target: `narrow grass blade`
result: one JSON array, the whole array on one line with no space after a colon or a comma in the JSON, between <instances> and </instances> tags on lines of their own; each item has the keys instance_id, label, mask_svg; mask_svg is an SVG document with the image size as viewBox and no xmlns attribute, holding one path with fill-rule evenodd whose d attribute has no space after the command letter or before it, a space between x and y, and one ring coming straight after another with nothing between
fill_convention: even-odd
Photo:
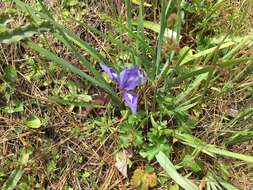
<instances>
[{"instance_id":1,"label":"narrow grass blade","mask_svg":"<svg viewBox=\"0 0 253 190\"><path fill-rule=\"evenodd\" d=\"M207 73L203 73L203 74L198 75L194 81L190 84L189 84L188 88L177 96L176 100L176 104L177 104L181 101L187 96L191 93L195 94L192 92L195 91L199 86L202 82L202 81L207 79L208 75Z\"/></svg>"},{"instance_id":2,"label":"narrow grass blade","mask_svg":"<svg viewBox=\"0 0 253 190\"><path fill-rule=\"evenodd\" d=\"M245 108L239 112L237 116L230 122L230 127L234 125L239 121L248 119L248 118L252 117L253 113L253 109L252 105L250 105L246 108Z\"/></svg>"},{"instance_id":3,"label":"narrow grass blade","mask_svg":"<svg viewBox=\"0 0 253 190\"><path fill-rule=\"evenodd\" d=\"M93 48L92 47L88 45L88 43L82 40L74 33L67 29L64 30L67 31L68 35L67 34L68 39L75 43L77 45L88 53L95 59L99 62L102 63L103 63L112 67L114 66L105 58ZM70 34L72 35L69 35Z\"/></svg>"},{"instance_id":4,"label":"narrow grass blade","mask_svg":"<svg viewBox=\"0 0 253 190\"><path fill-rule=\"evenodd\" d=\"M177 171L175 167L163 152L159 152L156 156L156 158L158 162L161 166L172 179L179 185L184 189L187 190L199 190L199 188L192 182L188 179L180 175Z\"/></svg>"},{"instance_id":5,"label":"narrow grass blade","mask_svg":"<svg viewBox=\"0 0 253 190\"><path fill-rule=\"evenodd\" d=\"M15 0L15 2L17 2L19 6L26 10L28 10L31 12L35 12L43 18L47 20L53 24L57 29L65 34L67 34L68 39L69 39L79 46L92 56L94 58L98 61L104 63L104 64L112 66L110 62L106 59L92 47L86 42L80 39L80 37L70 30L66 28L60 24L55 21L52 16L49 12L45 7L41 1L41 5L45 13L39 12L35 10L31 7L28 5L24 3L19 1L20 0ZM91 66L90 68L90 63L86 63L86 66L91 69L93 68ZM97 72L93 70L91 70L94 72Z\"/></svg>"},{"instance_id":6,"label":"narrow grass blade","mask_svg":"<svg viewBox=\"0 0 253 190\"><path fill-rule=\"evenodd\" d=\"M251 74L252 74L253 70L253 60L251 60L247 63L249 64L243 68L242 71L241 71L237 74L233 80L233 82L237 82L238 83L242 81L246 78Z\"/></svg>"},{"instance_id":7,"label":"narrow grass blade","mask_svg":"<svg viewBox=\"0 0 253 190\"><path fill-rule=\"evenodd\" d=\"M80 45L80 43L82 48L83 48L89 53L96 59L101 62L108 64L107 60L102 57L97 51L90 47L87 43L83 41L75 34L71 31L67 29L61 25L54 21L53 17L49 12L41 0L39 0L39 2L43 10L46 14L45 16L44 14L45 19L46 19L52 23L60 33L62 37L64 44L68 46L68 47L75 55L75 56L79 58L80 62L86 66L92 73L97 80L99 80L106 85L107 85L105 80L104 79L101 75L88 60L86 60L84 56L82 56L80 52L77 49L69 40L67 36L71 36L73 38L70 38Z\"/></svg>"},{"instance_id":8,"label":"narrow grass blade","mask_svg":"<svg viewBox=\"0 0 253 190\"><path fill-rule=\"evenodd\" d=\"M137 21L138 23L137 28L138 34L142 40L143 41L145 41L144 32L144 25L143 27L144 17L143 19L144 15L143 14L144 10L144 6L143 3L144 5L144 0L140 0L139 9L138 21ZM141 43L139 48L140 49L141 47Z\"/></svg>"},{"instance_id":9,"label":"narrow grass blade","mask_svg":"<svg viewBox=\"0 0 253 190\"><path fill-rule=\"evenodd\" d=\"M199 102L193 102L195 103L191 103L186 105L182 105L178 106L175 110L177 112L184 112L197 105Z\"/></svg>"},{"instance_id":10,"label":"narrow grass blade","mask_svg":"<svg viewBox=\"0 0 253 190\"><path fill-rule=\"evenodd\" d=\"M178 139L183 143L195 148L199 149L201 151L210 155L215 154L229 157L237 159L251 163L253 163L253 156L250 156L232 152L221 148L215 147L217 146L207 144L196 137L193 136L189 134L184 134L178 131L171 131L171 134L174 134L174 137Z\"/></svg>"},{"instance_id":11,"label":"narrow grass blade","mask_svg":"<svg viewBox=\"0 0 253 190\"><path fill-rule=\"evenodd\" d=\"M168 76L167 75L167 73L169 69L169 65L171 62L174 55L174 51L170 54L172 55L168 57L165 64L164 65L158 77L158 82L164 79L164 77ZM175 66L174 70L177 70L180 65L180 64L184 59L188 53L191 49L190 48L181 56L180 56L176 63L176 68ZM170 79L170 76L169 77Z\"/></svg>"},{"instance_id":12,"label":"narrow grass blade","mask_svg":"<svg viewBox=\"0 0 253 190\"><path fill-rule=\"evenodd\" d=\"M109 33L104 33L98 30L94 27L90 26L87 24L83 22L81 22L77 20L71 19L76 22L80 25L84 27L90 31L103 38L108 40L109 41L114 45L116 45L116 47L131 53L132 54L136 56L137 56L141 57L140 56L137 52L133 50L133 48L125 44L120 40L116 38L114 37L116 36L114 36Z\"/></svg>"},{"instance_id":13,"label":"narrow grass blade","mask_svg":"<svg viewBox=\"0 0 253 190\"><path fill-rule=\"evenodd\" d=\"M200 58L209 54L214 53L212 52L216 51L216 48L218 47L213 47L208 49L207 49L197 53L193 55L186 56L185 59L181 62L181 66L182 65L189 62ZM219 50L222 49L230 47L236 44L236 42L229 42L222 44L219 49Z\"/></svg>"},{"instance_id":14,"label":"narrow grass blade","mask_svg":"<svg viewBox=\"0 0 253 190\"><path fill-rule=\"evenodd\" d=\"M216 189L224 190L222 189L231 190L240 190L238 189L229 183L225 181L220 177L216 175L215 175L213 171L208 171L206 179L206 188L209 189L213 190ZM222 188L223 187L225 188Z\"/></svg>"},{"instance_id":15,"label":"narrow grass blade","mask_svg":"<svg viewBox=\"0 0 253 190\"><path fill-rule=\"evenodd\" d=\"M131 8L131 4L130 0L125 0L127 8L127 18L128 26L129 30L132 30L132 17Z\"/></svg>"},{"instance_id":16,"label":"narrow grass blade","mask_svg":"<svg viewBox=\"0 0 253 190\"><path fill-rule=\"evenodd\" d=\"M35 12L43 18L51 22L60 33L65 43L80 60L81 63L85 65L94 76L95 77L91 77L85 73L80 71L80 69L79 69L62 59L61 59L52 53L40 47L35 44L30 42L30 47L35 48L34 50L38 51L39 52L45 56L49 56L50 60L53 60L52 59L58 63L58 64L62 64L62 66L69 69L73 72L86 79L94 84L95 84L109 93L114 97L112 97L116 102L120 102L120 101L116 93L111 88L104 79L101 74L95 69L93 65L82 56L73 45L67 37L67 36L71 36L74 39L80 43L81 43L81 41L74 33L69 30L66 29L55 21L41 1L39 1L43 9L43 10L46 14L43 13L35 10L28 5L24 3L19 0L14 0L16 4L20 7L25 11L31 12ZM90 47L86 46L85 42L81 44L84 46L82 47L86 47L86 50L98 59L103 59Z\"/></svg>"},{"instance_id":17,"label":"narrow grass blade","mask_svg":"<svg viewBox=\"0 0 253 190\"><path fill-rule=\"evenodd\" d=\"M112 90L96 79L87 74L82 71L65 60L57 56L53 53L47 50L32 42L28 42L28 46L32 49L36 51L47 58L48 59L63 67L63 68L68 70L75 74L76 74L85 79L89 81L93 84L96 85L110 93L111 95L115 96L116 94Z\"/></svg>"},{"instance_id":18,"label":"narrow grass blade","mask_svg":"<svg viewBox=\"0 0 253 190\"><path fill-rule=\"evenodd\" d=\"M116 26L129 34L129 36L136 40L140 42L144 48L150 50L148 51L152 52L152 47L150 47L148 43L141 38L135 33L133 31L129 30L127 26L121 22L118 21L106 15L100 15L100 16L103 20L108 21L115 25Z\"/></svg>"},{"instance_id":19,"label":"narrow grass blade","mask_svg":"<svg viewBox=\"0 0 253 190\"><path fill-rule=\"evenodd\" d=\"M65 33L70 36L73 36L77 38L77 36L73 35L73 31L72 33L71 31L66 29L62 26L56 22L55 22L53 18L49 13L42 3L39 1L40 2L43 9L47 14L42 13L35 10L28 5L24 3L19 1L20 0L15 0L16 3L23 9L28 10L31 12L35 12L38 14L43 18L47 20L53 24L60 32L61 33L63 38L66 36ZM99 72L93 67L93 65L86 60L82 59L82 63L92 72L97 79L103 82L105 82L103 78ZM68 41L68 43L71 47L74 52L75 53L76 53L75 49ZM86 50L90 50L89 54L91 51L91 47L87 47ZM92 50L93 56L95 51L93 51ZM100 57L98 56L94 57L96 58ZM69 40L64 39L67 41Z\"/></svg>"},{"instance_id":20,"label":"narrow grass blade","mask_svg":"<svg viewBox=\"0 0 253 190\"><path fill-rule=\"evenodd\" d=\"M95 28L88 25L88 24L72 19L73 20L82 26L86 28L92 32L105 39L108 39L114 46L115 44L115 48L119 49L119 53L121 51L125 51L129 53L132 57L132 61L133 59L138 57L139 61L139 62L144 63L149 63L149 61L146 56L146 55L141 54L136 51L133 47L123 43L122 41L118 39L114 36L109 33L103 33ZM142 64L139 66L143 66L144 67L147 72L149 68L150 67L146 64ZM118 70L111 64L107 64L110 66L115 70Z\"/></svg>"},{"instance_id":21,"label":"narrow grass blade","mask_svg":"<svg viewBox=\"0 0 253 190\"><path fill-rule=\"evenodd\" d=\"M227 190L239 190L239 189L227 182L223 180L220 180L219 183Z\"/></svg>"},{"instance_id":22,"label":"narrow grass blade","mask_svg":"<svg viewBox=\"0 0 253 190\"><path fill-rule=\"evenodd\" d=\"M11 174L1 189L4 190L12 190L16 189L16 187L22 176L24 172L23 167L27 164L29 159L29 154L30 156L31 152L25 152L27 151L23 152L22 153L21 160L19 161L21 161L19 165Z\"/></svg>"},{"instance_id":23,"label":"narrow grass blade","mask_svg":"<svg viewBox=\"0 0 253 190\"><path fill-rule=\"evenodd\" d=\"M215 63L217 63L219 58L218 54L219 52L219 50L222 44L224 44L224 42L229 35L228 33L225 37L224 35L224 37L220 43L216 45L218 46L215 47L215 50L206 57L203 63L204 65L208 64L209 61Z\"/></svg>"},{"instance_id":24,"label":"narrow grass blade","mask_svg":"<svg viewBox=\"0 0 253 190\"><path fill-rule=\"evenodd\" d=\"M168 83L167 87L172 88L170 87L174 87L178 85L183 81L187 79L195 77L202 74L210 72L213 69L210 67L204 67L206 68L199 69L183 75L183 76L177 78L171 81L168 81Z\"/></svg>"},{"instance_id":25,"label":"narrow grass blade","mask_svg":"<svg viewBox=\"0 0 253 190\"><path fill-rule=\"evenodd\" d=\"M243 62L245 62L249 61L253 63L253 59L252 57L242 56L243 57L237 58L226 60L221 62L220 65L222 67L231 67L241 64Z\"/></svg>"},{"instance_id":26,"label":"narrow grass blade","mask_svg":"<svg viewBox=\"0 0 253 190\"><path fill-rule=\"evenodd\" d=\"M175 26L174 30L176 31L177 34L176 39L178 42L180 38L179 34L181 33L182 26L182 22L184 21L182 21L184 13L183 12L181 7L182 5L181 6L181 1L177 1L176 5L177 9L177 13L176 22L174 28Z\"/></svg>"},{"instance_id":27,"label":"narrow grass blade","mask_svg":"<svg viewBox=\"0 0 253 190\"><path fill-rule=\"evenodd\" d=\"M237 131L235 135L233 135L225 140L225 144L228 145L232 145L236 144L241 143L252 140L253 138L253 131L251 130L246 130L242 131Z\"/></svg>"},{"instance_id":28,"label":"narrow grass blade","mask_svg":"<svg viewBox=\"0 0 253 190\"><path fill-rule=\"evenodd\" d=\"M17 184L21 178L24 172L21 166L20 166L14 170L11 174L6 182L2 188L2 190L11 190L15 189Z\"/></svg>"},{"instance_id":29,"label":"narrow grass blade","mask_svg":"<svg viewBox=\"0 0 253 190\"><path fill-rule=\"evenodd\" d=\"M135 52L135 55L137 55L137 56L133 56L132 62L133 62L138 65L145 68L146 72L149 66L153 66L151 64L151 62L149 57L153 57L154 53L154 49L149 45L149 39L142 35L143 34L142 32L140 37L140 33L136 33L136 31L132 31L123 23L117 20L106 15L100 15L100 16L103 20L108 21L112 24L118 27L121 31L121 33L127 32L128 36L133 39L133 44L131 45L138 45L139 48L134 48ZM153 72L147 72L148 75Z\"/></svg>"},{"instance_id":30,"label":"narrow grass blade","mask_svg":"<svg viewBox=\"0 0 253 190\"><path fill-rule=\"evenodd\" d=\"M222 58L223 62L225 60L231 59L234 54L243 47L249 44L250 43L252 43L253 38L253 34L252 34L250 35L249 35L243 38L241 42L236 46L227 54Z\"/></svg>"},{"instance_id":31,"label":"narrow grass blade","mask_svg":"<svg viewBox=\"0 0 253 190\"><path fill-rule=\"evenodd\" d=\"M165 30L167 26L166 13L166 9L168 9L167 7L171 6L171 0L168 2L170 3L166 3L165 0L162 0L161 3L161 14L160 27L160 31L158 36L158 40L156 49L156 53L154 69L153 69L155 74L154 78L157 77L158 77L160 66L161 57L162 49L162 45L164 41L164 36Z\"/></svg>"},{"instance_id":32,"label":"narrow grass blade","mask_svg":"<svg viewBox=\"0 0 253 190\"><path fill-rule=\"evenodd\" d=\"M208 89L209 85L210 84L213 77L214 71L215 73L214 69L210 69L210 71L208 73L205 83L205 85L202 91L202 97L205 98L206 93Z\"/></svg>"},{"instance_id":33,"label":"narrow grass blade","mask_svg":"<svg viewBox=\"0 0 253 190\"><path fill-rule=\"evenodd\" d=\"M95 78L106 86L108 86L104 80L99 72L92 66L90 62L88 62L88 60L84 58L81 54L70 42L67 38L66 36L60 35L56 33L55 35L57 38L59 40L67 47L74 53L75 57L78 57L81 63L87 67L88 67L89 70L93 73Z\"/></svg>"},{"instance_id":34,"label":"narrow grass blade","mask_svg":"<svg viewBox=\"0 0 253 190\"><path fill-rule=\"evenodd\" d=\"M46 49L41 47L38 45L30 41L30 42L27 43L30 48L36 51L47 58L48 59L55 62L56 63L66 69L82 77L96 85L99 85L100 83L99 81L87 74L82 71L65 60L59 57L53 53Z\"/></svg>"},{"instance_id":35,"label":"narrow grass blade","mask_svg":"<svg viewBox=\"0 0 253 190\"><path fill-rule=\"evenodd\" d=\"M224 149L220 148L218 148L212 145L209 145L205 147L206 150L214 154L216 154L225 156L237 159L251 163L253 163L253 157L251 156L241 154L228 151Z\"/></svg>"}]
</instances>

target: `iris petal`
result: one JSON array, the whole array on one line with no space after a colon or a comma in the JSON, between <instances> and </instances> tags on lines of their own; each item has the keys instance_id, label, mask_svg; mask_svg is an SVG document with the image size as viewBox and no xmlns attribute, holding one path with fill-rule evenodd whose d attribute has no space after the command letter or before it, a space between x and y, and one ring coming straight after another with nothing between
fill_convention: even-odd
<instances>
[{"instance_id":1,"label":"iris petal","mask_svg":"<svg viewBox=\"0 0 253 190\"><path fill-rule=\"evenodd\" d=\"M135 65L128 69L125 69L120 73L119 78L119 85L120 89L127 91L132 90L139 84L143 81L143 75L141 71L141 70L138 69L136 65Z\"/></svg>"},{"instance_id":2,"label":"iris petal","mask_svg":"<svg viewBox=\"0 0 253 190\"><path fill-rule=\"evenodd\" d=\"M129 74L128 69L125 69L121 71L119 75L119 77L118 84L120 89L123 90L124 89L124 85L126 82Z\"/></svg>"},{"instance_id":3,"label":"iris petal","mask_svg":"<svg viewBox=\"0 0 253 190\"><path fill-rule=\"evenodd\" d=\"M146 82L147 80L147 76L144 70L145 69L139 69L139 74L141 78L142 82Z\"/></svg>"},{"instance_id":4,"label":"iris petal","mask_svg":"<svg viewBox=\"0 0 253 190\"><path fill-rule=\"evenodd\" d=\"M138 98L137 94L133 92L124 92L123 98L130 108L133 113L136 113L137 112L137 108Z\"/></svg>"},{"instance_id":5,"label":"iris petal","mask_svg":"<svg viewBox=\"0 0 253 190\"><path fill-rule=\"evenodd\" d=\"M103 64L100 64L101 68L117 83L120 91L123 92L123 99L127 104L130 108L133 113L135 113L137 112L137 108L138 98L137 94L133 92L131 92L135 87L141 83L146 82L147 78L145 71L143 69L139 69L136 65L134 65L130 68L127 68L121 71L119 75L112 69Z\"/></svg>"},{"instance_id":6,"label":"iris petal","mask_svg":"<svg viewBox=\"0 0 253 190\"><path fill-rule=\"evenodd\" d=\"M117 82L118 80L118 74L112 69L103 64L100 64L100 65L104 72L106 72L112 79L113 80Z\"/></svg>"}]
</instances>

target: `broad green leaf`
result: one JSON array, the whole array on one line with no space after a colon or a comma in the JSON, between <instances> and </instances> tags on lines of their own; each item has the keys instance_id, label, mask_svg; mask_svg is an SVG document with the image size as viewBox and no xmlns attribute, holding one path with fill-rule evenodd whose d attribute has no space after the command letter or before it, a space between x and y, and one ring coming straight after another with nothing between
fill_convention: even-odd
<instances>
[{"instance_id":1,"label":"broad green leaf","mask_svg":"<svg viewBox=\"0 0 253 190\"><path fill-rule=\"evenodd\" d=\"M177 171L175 167L163 152L159 152L156 156L156 158L158 162L160 165L173 180L184 189L187 190L199 190L199 188L192 182L188 179L180 175Z\"/></svg>"},{"instance_id":2,"label":"broad green leaf","mask_svg":"<svg viewBox=\"0 0 253 190\"><path fill-rule=\"evenodd\" d=\"M186 154L188 155L185 155L181 163L180 162L180 167L182 164L182 166L187 168L191 168L192 171L197 172L201 171L202 169L201 164L200 166L199 162L196 161L192 155Z\"/></svg>"},{"instance_id":3,"label":"broad green leaf","mask_svg":"<svg viewBox=\"0 0 253 190\"><path fill-rule=\"evenodd\" d=\"M193 51L190 47L186 46L185 46L178 52L180 53L178 53L180 57L184 56L185 54L189 56L192 56L193 55Z\"/></svg>"},{"instance_id":4,"label":"broad green leaf","mask_svg":"<svg viewBox=\"0 0 253 190\"><path fill-rule=\"evenodd\" d=\"M85 94L81 94L77 95L78 100L85 102L91 102L92 100L92 96Z\"/></svg>"},{"instance_id":5,"label":"broad green leaf","mask_svg":"<svg viewBox=\"0 0 253 190\"><path fill-rule=\"evenodd\" d=\"M160 33L160 24L155 23L155 22L144 20L143 23L144 28L151 30L157 33ZM164 37L164 39L171 39L176 41L177 40L177 36L178 36L177 32L174 31L168 28L165 28ZM132 22L133 25L137 25L139 23L136 20ZM183 38L182 37L180 34L179 39Z\"/></svg>"},{"instance_id":6,"label":"broad green leaf","mask_svg":"<svg viewBox=\"0 0 253 190\"><path fill-rule=\"evenodd\" d=\"M10 114L14 113L23 112L24 110L24 108L23 103L17 103L14 105L6 106L0 109L2 111L5 113L9 113Z\"/></svg>"},{"instance_id":7,"label":"broad green leaf","mask_svg":"<svg viewBox=\"0 0 253 190\"><path fill-rule=\"evenodd\" d=\"M180 190L180 187L176 184L172 185L170 185L169 190Z\"/></svg>"},{"instance_id":8,"label":"broad green leaf","mask_svg":"<svg viewBox=\"0 0 253 190\"><path fill-rule=\"evenodd\" d=\"M4 13L0 13L0 25L6 26L11 20L12 20L8 14Z\"/></svg>"},{"instance_id":9,"label":"broad green leaf","mask_svg":"<svg viewBox=\"0 0 253 190\"><path fill-rule=\"evenodd\" d=\"M145 172L150 173L154 172L155 170L155 168L151 165L146 165L145 168Z\"/></svg>"},{"instance_id":10,"label":"broad green leaf","mask_svg":"<svg viewBox=\"0 0 253 190\"><path fill-rule=\"evenodd\" d=\"M146 158L150 161L154 159L157 154L162 151L167 153L171 151L171 149L170 145L164 144L158 144L156 145L150 146L140 151L140 155L145 158Z\"/></svg>"},{"instance_id":11,"label":"broad green leaf","mask_svg":"<svg viewBox=\"0 0 253 190\"><path fill-rule=\"evenodd\" d=\"M36 129L41 127L41 123L40 119L36 116L33 116L29 118L24 121L24 124L26 127Z\"/></svg>"},{"instance_id":12,"label":"broad green leaf","mask_svg":"<svg viewBox=\"0 0 253 190\"><path fill-rule=\"evenodd\" d=\"M47 23L42 23L39 25L34 25L30 24L30 25L23 26L13 29L2 32L0 32L0 43L7 43L7 44L11 43L18 42L21 40L29 38L36 34L43 32L46 32L50 30L50 25Z\"/></svg>"},{"instance_id":13,"label":"broad green leaf","mask_svg":"<svg viewBox=\"0 0 253 190\"><path fill-rule=\"evenodd\" d=\"M17 77L17 73L15 67L11 65L8 65L4 70L4 78L7 82L14 83L16 81Z\"/></svg>"}]
</instances>

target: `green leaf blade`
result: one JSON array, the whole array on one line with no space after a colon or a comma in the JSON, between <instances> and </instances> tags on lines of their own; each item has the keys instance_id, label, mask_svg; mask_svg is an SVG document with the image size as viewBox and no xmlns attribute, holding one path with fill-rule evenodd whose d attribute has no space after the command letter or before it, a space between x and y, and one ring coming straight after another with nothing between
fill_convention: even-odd
<instances>
[{"instance_id":1,"label":"green leaf blade","mask_svg":"<svg viewBox=\"0 0 253 190\"><path fill-rule=\"evenodd\" d=\"M199 190L199 188L192 182L186 178L180 175L177 171L175 167L163 152L159 152L156 156L157 161L158 161L161 166L172 179L179 185L186 190Z\"/></svg>"}]
</instances>

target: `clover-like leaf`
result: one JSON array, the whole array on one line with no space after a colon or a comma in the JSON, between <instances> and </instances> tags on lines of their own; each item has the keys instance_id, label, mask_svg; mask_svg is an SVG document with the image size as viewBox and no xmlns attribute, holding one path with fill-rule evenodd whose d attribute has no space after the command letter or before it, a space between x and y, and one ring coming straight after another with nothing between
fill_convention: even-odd
<instances>
[{"instance_id":1,"label":"clover-like leaf","mask_svg":"<svg viewBox=\"0 0 253 190\"><path fill-rule=\"evenodd\" d=\"M36 129L41 127L41 123L40 119L36 116L33 116L29 118L24 121L24 125L30 128Z\"/></svg>"}]
</instances>

